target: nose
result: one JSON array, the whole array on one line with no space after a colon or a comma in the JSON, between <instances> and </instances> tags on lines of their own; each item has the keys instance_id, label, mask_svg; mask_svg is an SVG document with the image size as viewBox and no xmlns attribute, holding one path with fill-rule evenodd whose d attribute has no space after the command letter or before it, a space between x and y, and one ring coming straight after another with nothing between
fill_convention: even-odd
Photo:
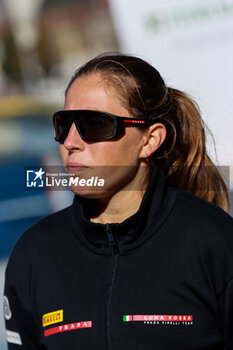
<instances>
[{"instance_id":1,"label":"nose","mask_svg":"<svg viewBox=\"0 0 233 350\"><path fill-rule=\"evenodd\" d=\"M64 146L69 150L83 149L85 145L85 143L82 139L74 123L72 123L72 124L69 131L67 136L64 142Z\"/></svg>"}]
</instances>

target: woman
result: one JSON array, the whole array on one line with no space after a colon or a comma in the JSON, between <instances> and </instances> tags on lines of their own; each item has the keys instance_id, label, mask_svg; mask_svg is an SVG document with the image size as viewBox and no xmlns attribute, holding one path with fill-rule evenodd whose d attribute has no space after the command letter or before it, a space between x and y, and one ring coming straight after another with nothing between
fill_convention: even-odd
<instances>
[{"instance_id":1,"label":"woman","mask_svg":"<svg viewBox=\"0 0 233 350\"><path fill-rule=\"evenodd\" d=\"M233 219L221 208L228 209L229 201L224 181L206 153L203 124L197 107L190 97L177 90L167 87L157 70L139 58L119 54L98 56L76 71L67 88L64 110L54 114L55 139L59 142L61 156L66 171L86 179L94 175L105 179L104 187L95 188L72 186L75 197L71 206L40 221L26 232L16 244L7 267L5 293L5 316L9 349L16 349L21 345L23 349L106 349L167 350L171 349L220 350L233 348Z\"/></svg>"}]
</instances>

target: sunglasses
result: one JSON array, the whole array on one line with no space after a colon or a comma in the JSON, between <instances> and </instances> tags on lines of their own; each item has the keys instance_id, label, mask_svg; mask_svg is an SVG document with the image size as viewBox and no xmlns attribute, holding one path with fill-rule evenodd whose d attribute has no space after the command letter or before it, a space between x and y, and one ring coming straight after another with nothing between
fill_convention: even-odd
<instances>
[{"instance_id":1,"label":"sunglasses","mask_svg":"<svg viewBox=\"0 0 233 350\"><path fill-rule=\"evenodd\" d=\"M150 120L130 118L121 117L113 115L109 113L99 111L87 110L63 110L55 113L53 117L53 122L55 134L55 140L60 143L64 143L65 140L68 135L71 125L74 123L82 139L87 142L94 142L107 140L114 139L122 135L125 130L125 126L129 125L134 126L149 126L156 123L156 121Z\"/></svg>"}]
</instances>

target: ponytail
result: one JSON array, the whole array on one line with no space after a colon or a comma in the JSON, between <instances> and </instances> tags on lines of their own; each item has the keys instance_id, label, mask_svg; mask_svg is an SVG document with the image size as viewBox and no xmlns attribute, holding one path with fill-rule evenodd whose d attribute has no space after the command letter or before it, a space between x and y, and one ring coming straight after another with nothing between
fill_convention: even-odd
<instances>
[{"instance_id":1,"label":"ponytail","mask_svg":"<svg viewBox=\"0 0 233 350\"><path fill-rule=\"evenodd\" d=\"M170 111L162 119L164 118L168 133L166 138L167 142L157 154L154 154L154 160L158 166L162 168L165 173L169 185L176 188L192 193L223 208L224 210L229 211L229 197L226 185L221 174L209 157L206 150L206 143L204 127L204 123L201 117L199 108L195 101L186 94L176 89L168 88L167 94L170 100Z\"/></svg>"}]
</instances>

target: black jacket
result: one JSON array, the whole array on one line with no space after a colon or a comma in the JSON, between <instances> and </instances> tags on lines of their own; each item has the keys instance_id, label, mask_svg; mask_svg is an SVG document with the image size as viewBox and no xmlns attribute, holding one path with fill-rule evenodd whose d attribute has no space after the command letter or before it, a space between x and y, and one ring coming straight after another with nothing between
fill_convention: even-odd
<instances>
[{"instance_id":1,"label":"black jacket","mask_svg":"<svg viewBox=\"0 0 233 350\"><path fill-rule=\"evenodd\" d=\"M68 208L44 218L31 228L18 240L7 266L4 305L9 349L90 350L212 350L233 350L233 219L221 209L193 195L167 187L163 173L159 169L150 182L138 212L120 224L95 224L86 219L81 198L75 196L73 204Z\"/></svg>"}]
</instances>

